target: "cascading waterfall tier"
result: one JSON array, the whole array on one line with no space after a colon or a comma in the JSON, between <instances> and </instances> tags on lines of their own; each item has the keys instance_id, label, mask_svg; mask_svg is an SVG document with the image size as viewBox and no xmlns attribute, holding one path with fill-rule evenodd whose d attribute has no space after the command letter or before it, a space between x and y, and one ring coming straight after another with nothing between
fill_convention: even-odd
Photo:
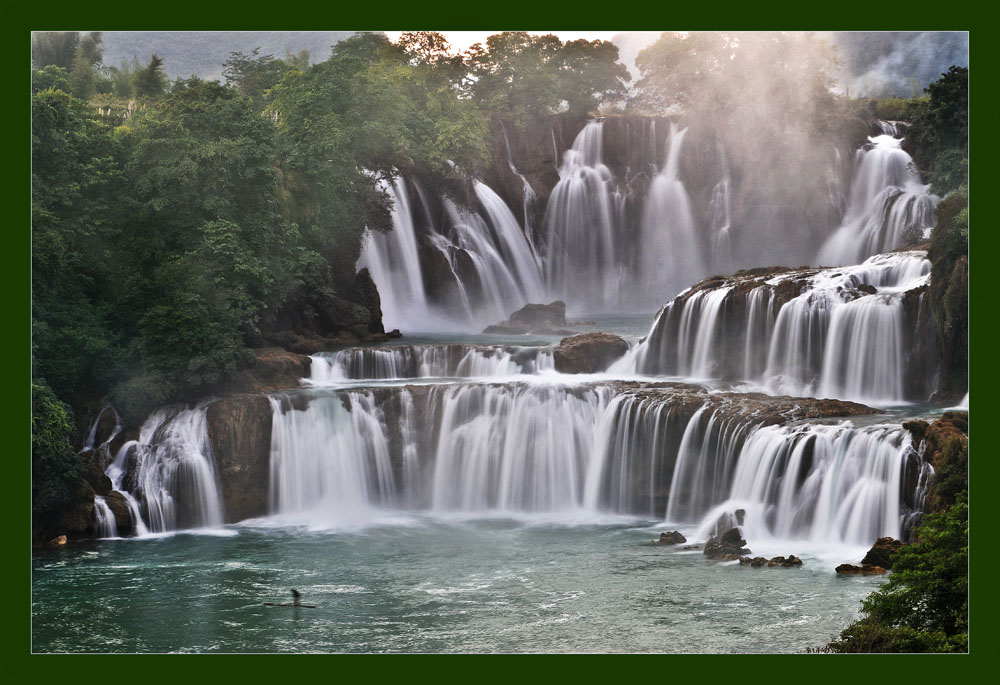
<instances>
[{"instance_id":1,"label":"cascading waterfall tier","mask_svg":"<svg viewBox=\"0 0 1000 685\"><path fill-rule=\"evenodd\" d=\"M856 266L822 270L758 269L701 282L670 302L658 315L647 339L615 365L612 370L703 379L743 380L756 383L775 393L838 398L877 404L924 400L933 392L937 370L933 324L924 296L931 266L922 251L877 255Z\"/></svg>"},{"instance_id":2,"label":"cascading waterfall tier","mask_svg":"<svg viewBox=\"0 0 1000 685\"><path fill-rule=\"evenodd\" d=\"M223 524L224 516L207 428L206 406L191 409L165 408L153 412L141 427L138 440L126 442L119 450L106 472L114 488L125 496L137 535L200 527L217 527Z\"/></svg>"},{"instance_id":3,"label":"cascading waterfall tier","mask_svg":"<svg viewBox=\"0 0 1000 685\"><path fill-rule=\"evenodd\" d=\"M902 139L893 137L899 130L894 122L881 122L888 134L873 137L857 152L856 168L851 186L847 210L842 224L821 247L816 260L820 265L840 265L857 264L871 255L899 248L906 242L918 242L935 223L935 208L939 198L928 193L928 186L923 185L911 158L901 147Z\"/></svg>"},{"instance_id":4,"label":"cascading waterfall tier","mask_svg":"<svg viewBox=\"0 0 1000 685\"><path fill-rule=\"evenodd\" d=\"M382 297L383 320L387 328L399 327L422 330L468 328L498 319L529 302L537 302L545 298L540 265L533 248L517 220L500 197L481 181L473 183L479 210L460 207L447 197L442 197L441 202L447 222L434 226L429 209L429 199L414 179L417 201L412 201L405 179L401 176L380 186L392 201L392 232L369 234L357 266L369 269ZM446 294L434 299L429 295L421 252L433 252L448 269L447 280L451 285ZM424 230L417 231L416 212L421 212Z\"/></svg>"},{"instance_id":5,"label":"cascading waterfall tier","mask_svg":"<svg viewBox=\"0 0 1000 685\"><path fill-rule=\"evenodd\" d=\"M303 515L318 525L337 525L372 516L375 510L403 508L441 512L572 515L610 513L664 517L672 523L694 525L720 508L740 503L761 535L867 544L881 535L905 536L910 519L919 512L930 469L911 446L908 432L897 426L871 426L794 424L803 419L873 411L860 405L751 394L710 394L694 385L615 383L570 385L509 382L300 391L274 397L270 493L271 513Z\"/></svg>"},{"instance_id":6,"label":"cascading waterfall tier","mask_svg":"<svg viewBox=\"0 0 1000 685\"><path fill-rule=\"evenodd\" d=\"M313 355L310 376L306 381L313 385L327 385L358 379L378 380L443 377L486 378L540 373L555 368L551 349L535 347L493 347L458 344L438 345L399 345L379 347L356 347L337 352Z\"/></svg>"}]
</instances>

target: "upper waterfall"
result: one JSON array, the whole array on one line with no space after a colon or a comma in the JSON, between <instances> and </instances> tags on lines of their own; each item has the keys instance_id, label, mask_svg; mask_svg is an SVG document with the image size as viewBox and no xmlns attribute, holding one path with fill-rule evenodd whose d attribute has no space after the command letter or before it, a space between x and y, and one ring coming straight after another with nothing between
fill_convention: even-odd
<instances>
[{"instance_id":1,"label":"upper waterfall","mask_svg":"<svg viewBox=\"0 0 1000 685\"><path fill-rule=\"evenodd\" d=\"M934 211L938 198L928 193L928 186L922 184L911 157L902 148L902 140L889 135L872 136L857 154L856 169L851 187L847 209L842 225L827 240L820 249L817 259L818 264L831 266L855 264L874 254L899 248L907 238L914 241L922 238L925 230L934 226Z\"/></svg>"}]
</instances>

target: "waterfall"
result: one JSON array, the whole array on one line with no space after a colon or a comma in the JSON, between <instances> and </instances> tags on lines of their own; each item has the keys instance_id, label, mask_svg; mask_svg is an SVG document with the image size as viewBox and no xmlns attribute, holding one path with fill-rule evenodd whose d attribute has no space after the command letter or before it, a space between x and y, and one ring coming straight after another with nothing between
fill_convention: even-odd
<instances>
[{"instance_id":1,"label":"waterfall","mask_svg":"<svg viewBox=\"0 0 1000 685\"><path fill-rule=\"evenodd\" d=\"M512 376L522 374L535 374L553 367L551 349L535 347L488 347L457 344L441 345L399 345L380 347L363 347L351 348L334 353L313 354L309 383L313 385L331 385L354 379L389 380L393 379L443 377L475 378Z\"/></svg>"},{"instance_id":2,"label":"waterfall","mask_svg":"<svg viewBox=\"0 0 1000 685\"><path fill-rule=\"evenodd\" d=\"M367 232L362 252L357 264L357 269L368 268L372 278L379 290L383 319L386 329L404 327L411 321L426 320L430 315L419 258L417 238L405 183L401 176L392 183L379 182L379 187L391 197L393 206L391 212L393 229L388 232Z\"/></svg>"},{"instance_id":3,"label":"waterfall","mask_svg":"<svg viewBox=\"0 0 1000 685\"><path fill-rule=\"evenodd\" d=\"M688 195L678 176L679 158L687 128L679 130L675 124L671 123L667 160L662 170L653 180L649 188L640 223L640 244L637 287L631 295L645 300L649 306L656 306L706 275L707 270ZM728 211L728 179L724 179L726 198L720 197L717 208L720 221L729 221L723 214ZM728 224L719 227L717 237L728 242Z\"/></svg>"},{"instance_id":4,"label":"waterfall","mask_svg":"<svg viewBox=\"0 0 1000 685\"><path fill-rule=\"evenodd\" d=\"M712 221L711 243L711 255L712 273L730 273L734 268L735 264L730 234L731 218L730 176L728 160L721 142L718 146L723 168L723 175L719 182L713 187L709 208Z\"/></svg>"},{"instance_id":5,"label":"waterfall","mask_svg":"<svg viewBox=\"0 0 1000 685\"><path fill-rule=\"evenodd\" d=\"M707 537L722 513L744 508L746 516L742 529L746 538L752 540L765 538L800 539L839 544L866 545L879 537L905 538L910 517L919 507L931 467L920 459L912 447L909 432L897 426L874 426L856 428L848 421L838 425L766 426L751 432L740 451L731 474L728 499L707 511L699 527L698 537ZM908 490L904 487L908 480L915 484Z\"/></svg>"},{"instance_id":6,"label":"waterfall","mask_svg":"<svg viewBox=\"0 0 1000 685\"><path fill-rule=\"evenodd\" d=\"M909 521L920 510L930 468L911 446L909 433L900 427L774 423L760 415L754 400L701 395L701 400L669 390L632 390L609 384L531 384L514 382L390 387L288 394L272 398L271 512L305 515L310 522L325 525L372 520L377 512L405 507L444 514L455 512L477 515L563 514L572 515L609 513L664 517L672 524L704 525L727 506L748 511L748 535L865 544L882 535L906 536Z\"/></svg>"},{"instance_id":7,"label":"waterfall","mask_svg":"<svg viewBox=\"0 0 1000 685\"><path fill-rule=\"evenodd\" d=\"M889 135L879 135L871 138L857 153L856 169L850 191L848 206L842 225L828 238L819 251L817 262L823 265L855 264L874 254L896 249L907 241L918 242L935 222L934 212L938 198L928 193L928 187L923 185L910 157L901 147L902 140Z\"/></svg>"},{"instance_id":8,"label":"waterfall","mask_svg":"<svg viewBox=\"0 0 1000 685\"><path fill-rule=\"evenodd\" d=\"M616 237L621 209L615 194L610 170L602 163L603 121L590 121L578 135L571 148L564 153L562 164L559 168L559 181L551 193L544 216L545 266L546 283L552 296L562 298L569 306L585 311L605 311L615 306L627 295L622 281L624 275L619 254L619 242Z\"/></svg>"},{"instance_id":9,"label":"waterfall","mask_svg":"<svg viewBox=\"0 0 1000 685\"><path fill-rule=\"evenodd\" d=\"M98 538L108 538L117 537L117 526L114 515L104 498L100 496L95 496L94 500L95 508L95 531Z\"/></svg>"},{"instance_id":10,"label":"waterfall","mask_svg":"<svg viewBox=\"0 0 1000 685\"><path fill-rule=\"evenodd\" d=\"M934 369L921 367L927 360L907 354L907 347L924 335L929 322L907 314L906 298L920 297L929 277L930 263L922 251L873 256L860 265L828 270L771 270L704 282L676 297L660 311L646 340L635 348L627 364L615 368L622 371L704 379L742 380L762 384L772 393L843 398L863 402L886 403L927 399L907 388L906 375L934 376Z\"/></svg>"},{"instance_id":11,"label":"waterfall","mask_svg":"<svg viewBox=\"0 0 1000 685\"><path fill-rule=\"evenodd\" d=\"M166 408L158 410L149 416L140 429L140 438L124 444L106 471L115 489L123 493L130 508L134 525L139 536L148 532L163 532L186 528L222 526L223 513L207 429L206 406L191 409Z\"/></svg>"},{"instance_id":12,"label":"waterfall","mask_svg":"<svg viewBox=\"0 0 1000 685\"><path fill-rule=\"evenodd\" d=\"M384 417L376 406L372 395L358 392L335 397L312 401L304 410L292 410L286 398L271 398L273 412L269 495L271 513L317 512L322 516L342 520L364 516L373 504L392 504L395 490Z\"/></svg>"}]
</instances>

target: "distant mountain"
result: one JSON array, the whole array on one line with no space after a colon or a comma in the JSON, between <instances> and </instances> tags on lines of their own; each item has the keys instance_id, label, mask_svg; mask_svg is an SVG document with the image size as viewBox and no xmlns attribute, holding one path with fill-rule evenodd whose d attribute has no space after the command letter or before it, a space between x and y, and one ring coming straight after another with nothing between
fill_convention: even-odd
<instances>
[{"instance_id":1,"label":"distant mountain","mask_svg":"<svg viewBox=\"0 0 1000 685\"><path fill-rule=\"evenodd\" d=\"M231 52L248 53L259 46L261 55L271 54L282 59L287 51L297 53L304 49L310 51L310 63L322 62L329 58L333 44L350 36L354 32L308 31L281 31L271 32L249 31L215 32L153 32L141 31L131 32L109 31L103 33L104 53L103 64L116 67L124 60L132 61L133 56L145 65L154 52L164 59L164 70L171 79L196 75L202 78L222 80L222 65Z\"/></svg>"}]
</instances>

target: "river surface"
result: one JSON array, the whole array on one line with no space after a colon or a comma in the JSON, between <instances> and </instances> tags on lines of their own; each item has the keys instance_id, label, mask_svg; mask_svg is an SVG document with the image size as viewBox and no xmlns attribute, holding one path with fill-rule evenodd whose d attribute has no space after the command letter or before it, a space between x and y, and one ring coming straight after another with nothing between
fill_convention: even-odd
<instances>
[{"instance_id":1,"label":"river surface","mask_svg":"<svg viewBox=\"0 0 1000 685\"><path fill-rule=\"evenodd\" d=\"M33 559L32 638L34 652L656 652L679 653L799 652L825 644L857 616L860 601L884 579L835 576L834 565L864 553L864 549L817 550L817 557L802 543L774 541L751 547L755 554L798 554L805 562L801 568L752 568L707 559L699 550L641 546L665 527L637 519L549 520L534 518L437 518L402 512L384 512L367 526L356 530L313 529L274 519L255 520L213 532L175 534L157 538L95 541L37 553ZM290 602L290 588L297 588L311 608L270 607L265 602Z\"/></svg>"}]
</instances>

